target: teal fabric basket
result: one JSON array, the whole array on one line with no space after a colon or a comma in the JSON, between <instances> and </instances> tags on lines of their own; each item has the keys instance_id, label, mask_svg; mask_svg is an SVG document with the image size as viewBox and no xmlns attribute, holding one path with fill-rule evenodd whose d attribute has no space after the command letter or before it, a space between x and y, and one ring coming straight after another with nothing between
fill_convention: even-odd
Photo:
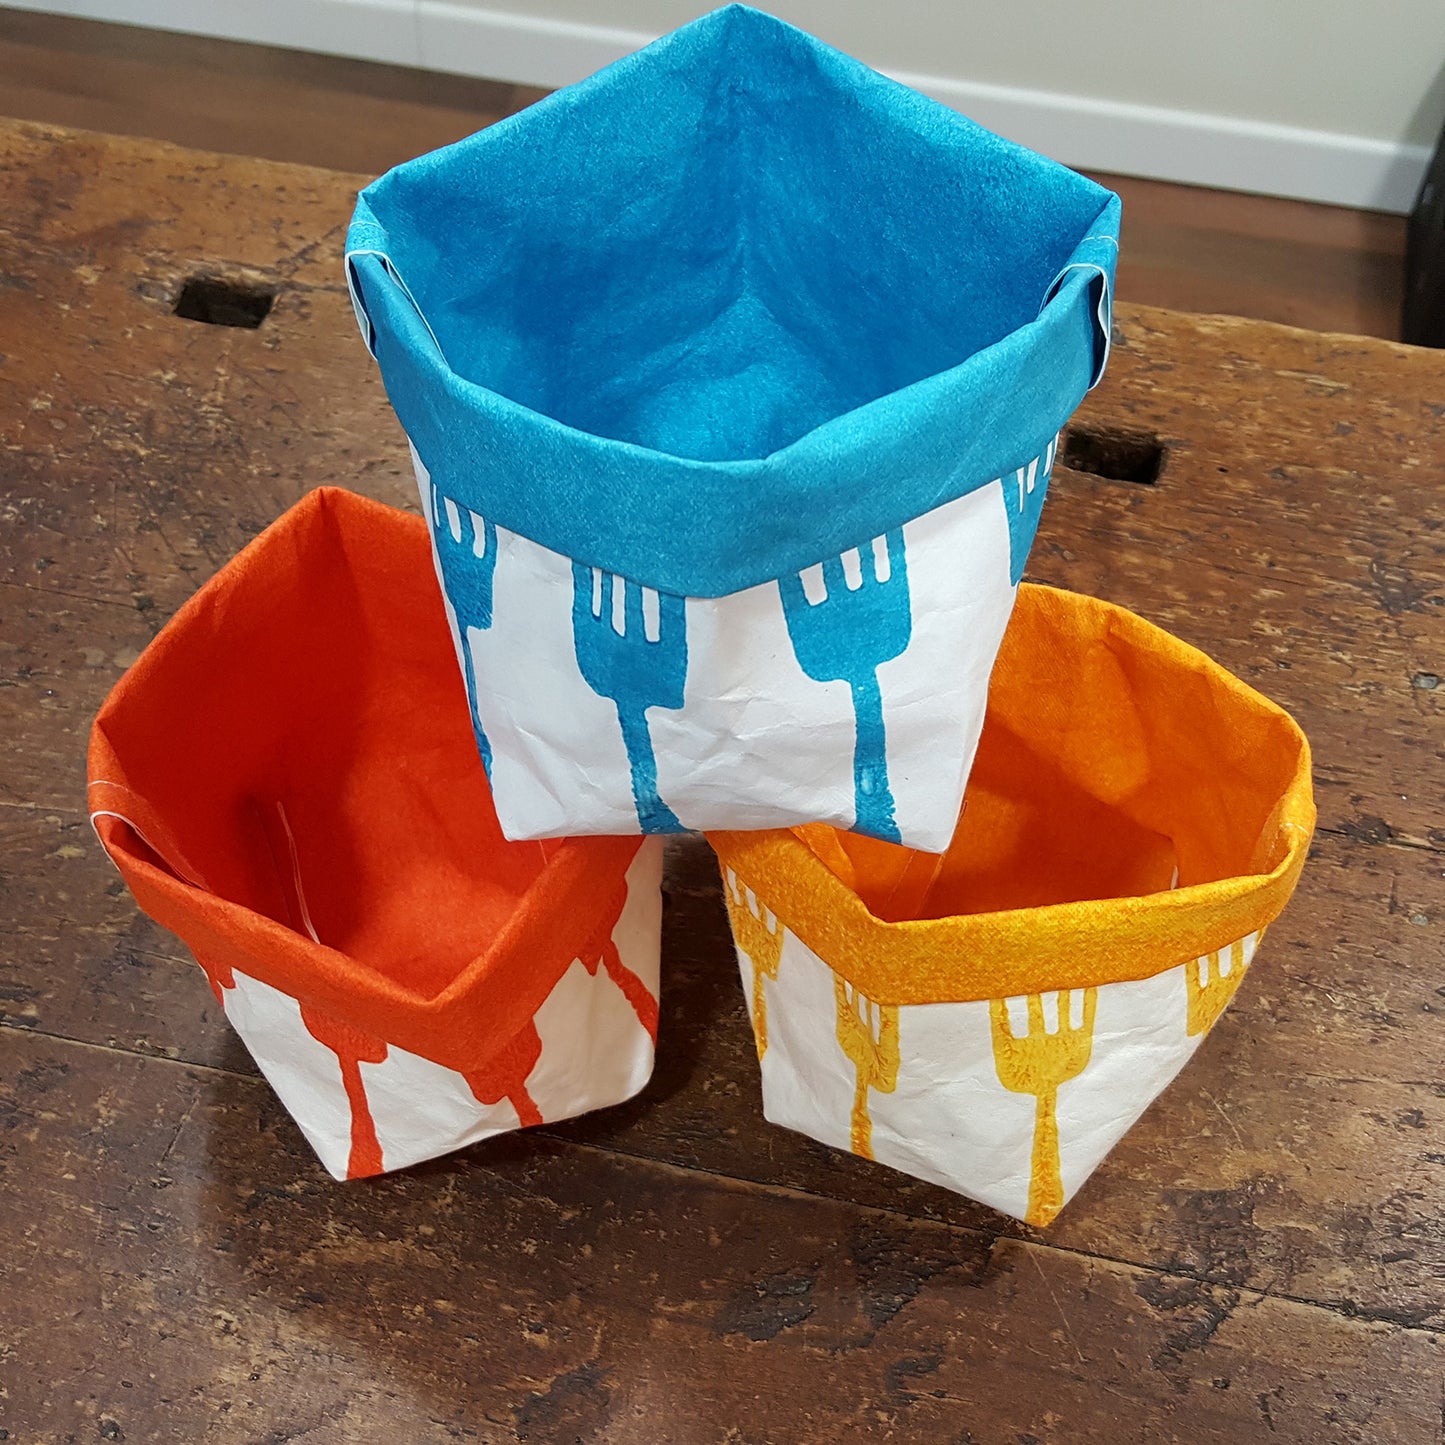
<instances>
[{"instance_id":1,"label":"teal fabric basket","mask_svg":"<svg viewBox=\"0 0 1445 1445\"><path fill-rule=\"evenodd\" d=\"M348 238L347 272L362 329L413 449L482 747L509 834L765 826L824 818L886 837L945 847L982 714L982 688L1037 526L1058 431L1104 369L1120 209L1114 195L754 9L730 5L466 141L398 167L362 192ZM610 762L547 721L583 691L614 711ZM928 581L927 547L950 551L972 576L954 588ZM783 640L792 672L749 680L745 658ZM916 680L930 675L943 696L938 715L917 713ZM528 623L511 642L503 637L508 596ZM513 667L520 648L548 652L544 670ZM815 762L819 747L842 755L842 776ZM909 749L928 744L932 781Z\"/></svg>"}]
</instances>

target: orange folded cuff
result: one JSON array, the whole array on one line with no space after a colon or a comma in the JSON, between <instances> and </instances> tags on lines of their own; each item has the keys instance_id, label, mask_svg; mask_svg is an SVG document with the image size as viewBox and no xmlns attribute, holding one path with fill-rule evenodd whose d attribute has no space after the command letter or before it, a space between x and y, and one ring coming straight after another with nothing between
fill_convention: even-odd
<instances>
[{"instance_id":1,"label":"orange folded cuff","mask_svg":"<svg viewBox=\"0 0 1445 1445\"><path fill-rule=\"evenodd\" d=\"M501 835L484 772L479 764L422 520L329 487L312 493L189 600L116 687L95 722L89 750L90 806L100 838L146 912L187 941L217 988L237 969L301 1001L312 1034L349 1028L465 1073L518 1037L574 959L601 959L626 897L625 876L642 840L635 837L508 843Z\"/></svg>"}]
</instances>

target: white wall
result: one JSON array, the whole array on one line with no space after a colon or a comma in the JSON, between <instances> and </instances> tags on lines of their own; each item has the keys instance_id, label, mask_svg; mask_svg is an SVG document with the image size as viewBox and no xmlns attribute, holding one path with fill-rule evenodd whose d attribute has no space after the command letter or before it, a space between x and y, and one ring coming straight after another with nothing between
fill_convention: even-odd
<instances>
[{"instance_id":1,"label":"white wall","mask_svg":"<svg viewBox=\"0 0 1445 1445\"><path fill-rule=\"evenodd\" d=\"M761 0L760 6L879 68L1215 114L1389 141L1434 142L1445 114L1445 4L1438 0L1156 0L800 0ZM511 13L660 34L713 8L700 0L504 0L498 5L459 0L459 8L505 9Z\"/></svg>"},{"instance_id":2,"label":"white wall","mask_svg":"<svg viewBox=\"0 0 1445 1445\"><path fill-rule=\"evenodd\" d=\"M1445 116L1445 0L1071 0L763 0L765 8L1015 137L1073 165L1399 211L1408 210ZM357 55L543 85L564 84L711 7L705 0L383 0L26 0L27 6Z\"/></svg>"}]
</instances>

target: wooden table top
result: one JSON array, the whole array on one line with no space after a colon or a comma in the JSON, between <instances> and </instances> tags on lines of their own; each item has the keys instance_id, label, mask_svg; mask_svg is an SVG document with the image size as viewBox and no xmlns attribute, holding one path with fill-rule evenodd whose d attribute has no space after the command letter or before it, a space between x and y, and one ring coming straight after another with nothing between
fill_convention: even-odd
<instances>
[{"instance_id":1,"label":"wooden table top","mask_svg":"<svg viewBox=\"0 0 1445 1445\"><path fill-rule=\"evenodd\" d=\"M415 509L405 444L355 330L338 259L358 177L23 125L0 126L0 1126L0 1439L423 1445L430 1441L797 1442L1441 1441L1445 1305L1445 727L1445 354L1252 322L1121 306L1110 376L1081 411L1076 432L1156 436L1168 452L1156 486L1057 470L1029 575L1121 602L1196 644L1294 712L1315 745L1320 831L1296 899L1270 934L1230 1013L1184 1072L1046 1233L763 1123L751 1040L711 856L696 838L672 846L664 943L662 1041L653 1085L623 1108L485 1144L398 1176L340 1186L327 1178L233 1036L184 948L137 912L84 817L83 751L90 718L122 670L199 583L308 488L331 482ZM256 330L200 324L172 314L184 278L214 271L276 290L274 309Z\"/></svg>"}]
</instances>

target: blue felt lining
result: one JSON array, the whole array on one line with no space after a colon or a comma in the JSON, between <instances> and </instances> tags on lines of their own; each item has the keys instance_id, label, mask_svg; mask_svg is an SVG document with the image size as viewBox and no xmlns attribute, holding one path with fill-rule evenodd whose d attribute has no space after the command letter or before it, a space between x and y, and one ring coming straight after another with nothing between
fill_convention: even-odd
<instances>
[{"instance_id":1,"label":"blue felt lining","mask_svg":"<svg viewBox=\"0 0 1445 1445\"><path fill-rule=\"evenodd\" d=\"M757 11L731 5L465 142L401 166L362 192L347 243L352 284L392 402L422 458L446 493L491 520L567 555L673 593L718 596L798 569L891 529L1040 455L1103 366L1119 213L1116 197Z\"/></svg>"}]
</instances>

